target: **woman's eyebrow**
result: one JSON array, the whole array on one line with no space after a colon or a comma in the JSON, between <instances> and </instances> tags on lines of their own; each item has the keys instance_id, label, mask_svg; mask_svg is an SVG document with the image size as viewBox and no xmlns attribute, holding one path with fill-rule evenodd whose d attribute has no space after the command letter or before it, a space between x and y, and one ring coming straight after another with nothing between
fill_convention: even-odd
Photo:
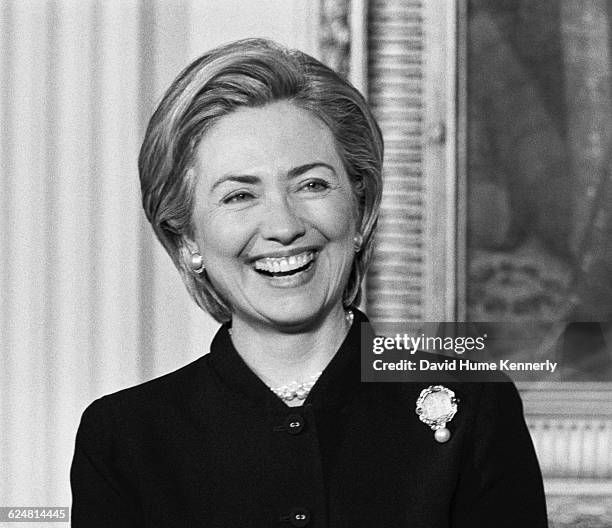
<instances>
[{"instance_id":1,"label":"woman's eyebrow","mask_svg":"<svg viewBox=\"0 0 612 528\"><path fill-rule=\"evenodd\" d=\"M322 167L329 169L336 176L336 170L330 165L326 163L322 162L314 162L293 168L288 171L288 177L291 178L299 176L315 168Z\"/></svg>"},{"instance_id":2,"label":"woman's eyebrow","mask_svg":"<svg viewBox=\"0 0 612 528\"><path fill-rule=\"evenodd\" d=\"M234 181L240 183L254 184L260 182L260 178L258 176L237 174L230 173L222 176L211 186L211 191L223 183L229 181Z\"/></svg>"}]
</instances>

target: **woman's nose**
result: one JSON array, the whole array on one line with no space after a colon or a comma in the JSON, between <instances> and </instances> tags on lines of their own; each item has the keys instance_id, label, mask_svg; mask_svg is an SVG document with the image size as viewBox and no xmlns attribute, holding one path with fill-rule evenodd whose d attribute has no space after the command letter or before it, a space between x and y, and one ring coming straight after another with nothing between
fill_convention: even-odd
<instances>
[{"instance_id":1,"label":"woman's nose","mask_svg":"<svg viewBox=\"0 0 612 528\"><path fill-rule=\"evenodd\" d=\"M260 225L260 232L263 238L276 241L284 245L288 245L305 234L305 225L289 198L285 196L277 196L267 200L267 206Z\"/></svg>"}]
</instances>

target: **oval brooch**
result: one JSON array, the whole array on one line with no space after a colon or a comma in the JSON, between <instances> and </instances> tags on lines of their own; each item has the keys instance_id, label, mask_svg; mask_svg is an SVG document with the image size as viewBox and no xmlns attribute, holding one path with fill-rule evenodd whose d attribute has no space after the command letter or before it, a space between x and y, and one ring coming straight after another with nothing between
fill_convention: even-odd
<instances>
[{"instance_id":1,"label":"oval brooch","mask_svg":"<svg viewBox=\"0 0 612 528\"><path fill-rule=\"evenodd\" d=\"M429 426L434 430L434 436L435 440L441 443L447 442L450 438L451 434L446 424L452 420L457 411L457 399L453 391L441 385L434 385L422 390L416 404L416 414L419 415L420 420Z\"/></svg>"}]
</instances>

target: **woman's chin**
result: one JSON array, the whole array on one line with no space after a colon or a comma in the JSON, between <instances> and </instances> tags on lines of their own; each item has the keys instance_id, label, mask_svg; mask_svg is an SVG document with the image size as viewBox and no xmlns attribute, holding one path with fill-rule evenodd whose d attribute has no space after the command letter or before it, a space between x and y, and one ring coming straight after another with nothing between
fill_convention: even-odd
<instances>
[{"instance_id":1,"label":"woman's chin","mask_svg":"<svg viewBox=\"0 0 612 528\"><path fill-rule=\"evenodd\" d=\"M286 309L280 310L274 313L270 313L267 318L270 322L278 328L291 329L302 329L313 325L324 316L322 310L310 309L303 307L300 309Z\"/></svg>"},{"instance_id":2,"label":"woman's chin","mask_svg":"<svg viewBox=\"0 0 612 528\"><path fill-rule=\"evenodd\" d=\"M258 316L257 319L263 325L293 331L302 330L306 328L316 326L325 318L328 313L323 303L315 303L310 299L298 299L286 299L285 302L274 305L268 305L256 310Z\"/></svg>"}]
</instances>

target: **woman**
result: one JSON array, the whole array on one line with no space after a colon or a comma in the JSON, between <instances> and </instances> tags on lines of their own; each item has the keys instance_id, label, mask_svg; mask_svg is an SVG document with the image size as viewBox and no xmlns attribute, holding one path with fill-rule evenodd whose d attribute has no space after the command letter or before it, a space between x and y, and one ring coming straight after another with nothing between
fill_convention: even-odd
<instances>
[{"instance_id":1,"label":"woman","mask_svg":"<svg viewBox=\"0 0 612 528\"><path fill-rule=\"evenodd\" d=\"M448 426L452 438L441 444L413 412L423 384L360 383L360 330L368 319L356 309L361 281L368 263L381 195L382 142L380 132L361 94L314 58L263 40L245 40L213 50L190 65L171 86L151 120L142 147L139 166L145 212L196 302L223 324L212 343L211 353L174 373L94 402L85 412L78 433L72 472L74 526L253 527L291 526L340 527L546 526L540 474L515 390L511 384L447 384L461 399L461 410Z\"/></svg>"}]
</instances>

